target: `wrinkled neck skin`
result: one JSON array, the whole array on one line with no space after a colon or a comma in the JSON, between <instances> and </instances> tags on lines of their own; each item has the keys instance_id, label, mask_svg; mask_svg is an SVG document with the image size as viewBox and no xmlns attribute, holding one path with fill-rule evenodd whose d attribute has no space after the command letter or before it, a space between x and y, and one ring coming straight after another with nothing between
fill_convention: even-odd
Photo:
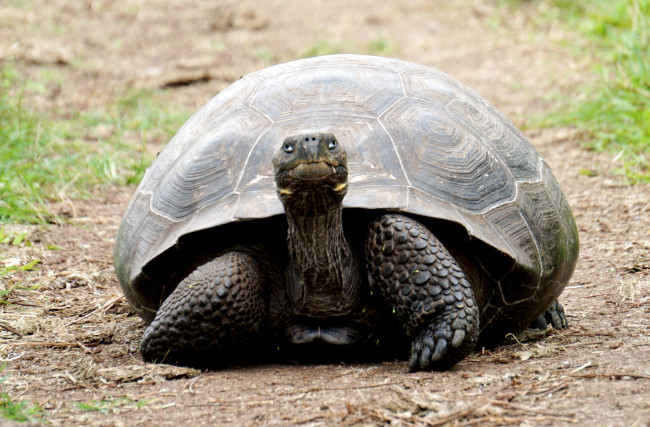
<instances>
[{"instance_id":1,"label":"wrinkled neck skin","mask_svg":"<svg viewBox=\"0 0 650 427\"><path fill-rule=\"evenodd\" d=\"M313 188L298 192L284 200L288 227L287 241L290 260L287 270L287 293L293 314L317 318L337 316L344 316L359 307L361 298L360 285L359 262L354 255L344 234L342 219L342 198L324 188Z\"/></svg>"}]
</instances>

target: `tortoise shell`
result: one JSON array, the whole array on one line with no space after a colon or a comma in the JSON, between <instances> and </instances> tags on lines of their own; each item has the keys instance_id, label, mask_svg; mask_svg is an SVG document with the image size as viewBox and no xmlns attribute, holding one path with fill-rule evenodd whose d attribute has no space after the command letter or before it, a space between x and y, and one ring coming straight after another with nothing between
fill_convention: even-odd
<instances>
[{"instance_id":1,"label":"tortoise shell","mask_svg":"<svg viewBox=\"0 0 650 427\"><path fill-rule=\"evenodd\" d=\"M128 206L116 239L115 267L125 295L138 314L149 322L162 302L205 249L243 236L271 232L267 219L281 217L284 211L275 190L271 159L285 137L307 131L331 132L348 152L349 186L343 209L388 210L402 212L436 222L431 230L438 232L478 282L482 329L507 306L511 318L534 319L558 296L574 270L578 249L577 229L569 205L547 164L514 125L481 97L442 72L402 60L356 55L332 55L300 60L273 66L240 78L195 113L165 147L148 170Z\"/></svg>"}]
</instances>

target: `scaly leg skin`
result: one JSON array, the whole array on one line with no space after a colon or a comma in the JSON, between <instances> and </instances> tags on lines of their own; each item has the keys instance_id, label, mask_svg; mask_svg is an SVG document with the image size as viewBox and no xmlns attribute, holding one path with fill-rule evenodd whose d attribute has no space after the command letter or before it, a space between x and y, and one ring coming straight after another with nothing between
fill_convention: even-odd
<instances>
[{"instance_id":1,"label":"scaly leg skin","mask_svg":"<svg viewBox=\"0 0 650 427\"><path fill-rule=\"evenodd\" d=\"M545 330L549 324L556 329L565 329L569 326L562 306L556 299L551 306L534 321L530 324L529 328Z\"/></svg>"},{"instance_id":2,"label":"scaly leg skin","mask_svg":"<svg viewBox=\"0 0 650 427\"><path fill-rule=\"evenodd\" d=\"M463 359L476 345L479 331L478 309L472 290L461 269L450 254L425 226L414 220L400 214L387 214L373 222L367 240L366 259L371 289L379 293L387 303L391 305L398 320L404 325L409 336L414 337L411 348L410 371L429 369L436 370L447 369Z\"/></svg>"},{"instance_id":3,"label":"scaly leg skin","mask_svg":"<svg viewBox=\"0 0 650 427\"><path fill-rule=\"evenodd\" d=\"M264 274L259 264L248 254L233 251L212 260L200 266L186 277L162 304L157 313L155 318L145 331L140 347L145 361L203 368L215 366L232 360L236 353L251 344L255 344L262 331L267 316L267 305L264 293Z\"/></svg>"}]
</instances>

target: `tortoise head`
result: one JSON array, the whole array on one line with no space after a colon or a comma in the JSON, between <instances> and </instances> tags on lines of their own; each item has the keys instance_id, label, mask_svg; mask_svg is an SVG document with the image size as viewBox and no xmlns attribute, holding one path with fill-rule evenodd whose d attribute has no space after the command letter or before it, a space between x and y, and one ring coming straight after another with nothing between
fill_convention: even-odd
<instances>
[{"instance_id":1,"label":"tortoise head","mask_svg":"<svg viewBox=\"0 0 650 427\"><path fill-rule=\"evenodd\" d=\"M280 200L284 203L299 196L305 196L317 192L324 196L327 195L332 196L339 201L343 199L347 191L348 179L346 152L340 145L334 135L330 133L305 133L286 138L273 159L276 189Z\"/></svg>"}]
</instances>

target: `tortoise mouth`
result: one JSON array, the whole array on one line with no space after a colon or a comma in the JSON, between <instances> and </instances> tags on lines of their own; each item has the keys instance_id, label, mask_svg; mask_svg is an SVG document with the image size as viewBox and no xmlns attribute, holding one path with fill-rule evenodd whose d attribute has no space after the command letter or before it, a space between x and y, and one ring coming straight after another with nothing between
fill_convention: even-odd
<instances>
[{"instance_id":1,"label":"tortoise mouth","mask_svg":"<svg viewBox=\"0 0 650 427\"><path fill-rule=\"evenodd\" d=\"M335 195L335 199L340 200L346 194L348 185L347 178L347 169L345 165L334 166L330 162L322 160L323 161L301 162L289 169L278 173L275 180L276 190L283 203L290 199L301 199L300 195L304 196L315 195L319 197L324 197L328 194Z\"/></svg>"},{"instance_id":2,"label":"tortoise mouth","mask_svg":"<svg viewBox=\"0 0 650 427\"><path fill-rule=\"evenodd\" d=\"M294 178L308 180L315 180L322 179L329 176L338 174L336 168L338 164L334 165L324 160L319 161L314 161L306 163L300 163L286 171Z\"/></svg>"}]
</instances>

